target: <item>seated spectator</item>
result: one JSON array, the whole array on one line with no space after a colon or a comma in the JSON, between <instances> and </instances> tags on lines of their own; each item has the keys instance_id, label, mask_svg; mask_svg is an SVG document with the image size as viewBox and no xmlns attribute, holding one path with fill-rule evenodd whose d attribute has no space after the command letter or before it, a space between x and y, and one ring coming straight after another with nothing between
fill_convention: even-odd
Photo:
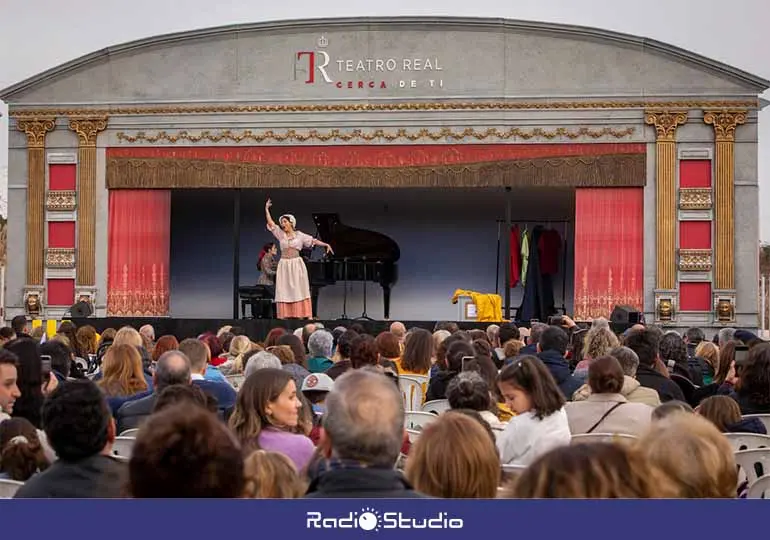
<instances>
[{"instance_id":1,"label":"seated spectator","mask_svg":"<svg viewBox=\"0 0 770 540\"><path fill-rule=\"evenodd\" d=\"M290 334L282 335L278 340L278 346L287 346L291 348L294 358L294 363L301 366L306 369L308 365L307 356L305 346L301 338ZM314 330L315 326L311 325L311 326Z\"/></svg>"},{"instance_id":2,"label":"seated spectator","mask_svg":"<svg viewBox=\"0 0 770 540\"><path fill-rule=\"evenodd\" d=\"M535 356L538 352L538 344L543 332L550 327L546 324L541 322L534 322L529 329L529 333L526 339L524 347L520 350L519 355L522 356L528 355ZM526 328L519 329L520 339L523 339ZM513 362L516 358L506 358L505 363L508 364ZM501 335L501 341L504 339Z\"/></svg>"},{"instance_id":3,"label":"seated spectator","mask_svg":"<svg viewBox=\"0 0 770 540\"><path fill-rule=\"evenodd\" d=\"M621 393L624 382L624 375L618 360L608 355L594 359L590 364L588 370L588 383L592 393L586 400L568 403L566 409L571 435L595 433L625 434L639 436L650 426L653 408L645 404L629 402Z\"/></svg>"},{"instance_id":4,"label":"seated spectator","mask_svg":"<svg viewBox=\"0 0 770 540\"><path fill-rule=\"evenodd\" d=\"M301 498L305 493L307 487L300 477L292 461L283 454L276 452L271 452L263 450L256 450L247 457L244 463L245 485L243 498L258 499L292 499Z\"/></svg>"},{"instance_id":5,"label":"seated spectator","mask_svg":"<svg viewBox=\"0 0 770 540\"><path fill-rule=\"evenodd\" d=\"M352 369L359 369L368 366L377 366L379 358L375 338L367 334L362 334L355 338L351 345L351 351L350 360Z\"/></svg>"},{"instance_id":6,"label":"seated spectator","mask_svg":"<svg viewBox=\"0 0 770 540\"><path fill-rule=\"evenodd\" d=\"M701 341L694 350L694 358L701 370L703 381L703 385L707 385L712 384L719 366L719 349L714 343L706 341Z\"/></svg>"},{"instance_id":7,"label":"seated spectator","mask_svg":"<svg viewBox=\"0 0 770 540\"><path fill-rule=\"evenodd\" d=\"M136 438L129 464L128 491L133 498L237 498L242 496L244 487L244 474L242 453L237 441L215 415L201 407L187 404L178 404L151 416Z\"/></svg>"},{"instance_id":8,"label":"seated spectator","mask_svg":"<svg viewBox=\"0 0 770 540\"><path fill-rule=\"evenodd\" d=\"M669 331L664 334L660 342L660 356L663 363L667 368L670 374L678 375L687 379L696 386L703 386L703 378L700 367L691 366L688 359L687 346L682 337L674 331Z\"/></svg>"},{"instance_id":9,"label":"seated spectator","mask_svg":"<svg viewBox=\"0 0 770 540\"><path fill-rule=\"evenodd\" d=\"M306 496L312 498L408 498L419 497L406 480L394 467L399 457L404 437L404 407L401 393L387 377L370 368L351 370L338 378L326 401L327 411L324 417L324 428L319 448L323 458L311 473L312 480Z\"/></svg>"},{"instance_id":10,"label":"seated spectator","mask_svg":"<svg viewBox=\"0 0 770 540\"><path fill-rule=\"evenodd\" d=\"M199 340L205 344L206 344L209 349L210 361L210 366L217 367L226 362L227 358L223 353L223 349L219 340L214 334L208 333L200 336Z\"/></svg>"},{"instance_id":11,"label":"seated spectator","mask_svg":"<svg viewBox=\"0 0 770 540\"><path fill-rule=\"evenodd\" d=\"M639 442L638 447L649 463L669 477L677 490L676 498L735 498L738 481L738 474L733 449L723 434L709 421L697 415L679 413L675 413L655 423L655 429L650 430Z\"/></svg>"},{"instance_id":12,"label":"seated spectator","mask_svg":"<svg viewBox=\"0 0 770 540\"><path fill-rule=\"evenodd\" d=\"M8 342L16 338L16 335L12 328L7 326L0 328L0 347L4 346Z\"/></svg>"},{"instance_id":13,"label":"seated spectator","mask_svg":"<svg viewBox=\"0 0 770 540\"><path fill-rule=\"evenodd\" d=\"M283 335L287 334L287 330L284 328L278 327L270 330L267 335L264 344L265 348L273 346L278 345L278 339Z\"/></svg>"},{"instance_id":14,"label":"seated spectator","mask_svg":"<svg viewBox=\"0 0 770 540\"><path fill-rule=\"evenodd\" d=\"M152 390L152 380L143 373L142 360L138 349L129 345L113 345L105 354L102 366L102 377L97 383L107 397L111 410L117 412L122 404L131 399L148 395Z\"/></svg>"},{"instance_id":15,"label":"seated spectator","mask_svg":"<svg viewBox=\"0 0 770 540\"><path fill-rule=\"evenodd\" d=\"M177 350L165 352L158 360L153 377L153 393L149 395L123 404L118 411L116 417L118 434L122 433L127 430L139 428L153 410L159 394L168 386L179 384L186 385L191 384L191 371L190 362L185 354Z\"/></svg>"},{"instance_id":16,"label":"seated spectator","mask_svg":"<svg viewBox=\"0 0 770 540\"><path fill-rule=\"evenodd\" d=\"M537 357L525 356L504 368L499 375L498 384L501 393L507 404L517 415L510 420L497 441L502 464L528 465L541 455L556 447L570 443L571 437L567 415L564 408L565 399L549 370Z\"/></svg>"},{"instance_id":17,"label":"seated spectator","mask_svg":"<svg viewBox=\"0 0 770 540\"><path fill-rule=\"evenodd\" d=\"M657 391L653 389L642 387L635 377L639 364L639 359L635 352L627 347L621 346L611 350L610 355L617 359L624 373L624 379L623 386L620 392L629 402L645 404L654 408L661 404ZM591 390L589 385L585 384L573 394L573 401L582 401L588 398L591 394Z\"/></svg>"},{"instance_id":18,"label":"seated spectator","mask_svg":"<svg viewBox=\"0 0 770 540\"><path fill-rule=\"evenodd\" d=\"M475 366L475 351L472 344L463 339L452 340L452 342L447 350L445 360L445 366L441 369L429 380L425 400L429 401L446 398L449 384L463 369L463 359L472 359ZM445 343L449 342L448 338Z\"/></svg>"},{"instance_id":19,"label":"seated spectator","mask_svg":"<svg viewBox=\"0 0 770 540\"><path fill-rule=\"evenodd\" d=\"M735 370L735 353L737 342L733 341L729 341L718 348L718 358L716 372L711 383L703 386L695 390L693 394L692 401L696 405L708 397L719 395L730 395L734 393L735 387L738 381Z\"/></svg>"},{"instance_id":20,"label":"seated spectator","mask_svg":"<svg viewBox=\"0 0 770 540\"><path fill-rule=\"evenodd\" d=\"M691 406L687 403L682 401L675 400L673 401L668 401L653 409L651 421L657 422L666 418L674 414L684 413L691 414L695 412Z\"/></svg>"},{"instance_id":21,"label":"seated spectator","mask_svg":"<svg viewBox=\"0 0 770 540\"><path fill-rule=\"evenodd\" d=\"M406 328L403 323L398 321L394 321L389 328L390 333L394 335L400 344L401 351L403 351L403 348L406 336Z\"/></svg>"},{"instance_id":22,"label":"seated spectator","mask_svg":"<svg viewBox=\"0 0 770 540\"><path fill-rule=\"evenodd\" d=\"M246 365L245 358L248 353L252 351L253 347L250 339L246 336L235 336L230 343L229 352L224 363L219 366L220 372L226 375L236 375L243 374Z\"/></svg>"},{"instance_id":23,"label":"seated spectator","mask_svg":"<svg viewBox=\"0 0 770 540\"><path fill-rule=\"evenodd\" d=\"M77 350L84 359L89 360L89 365L92 358L96 355L98 347L98 335L96 329L90 325L85 325L77 328L75 335Z\"/></svg>"},{"instance_id":24,"label":"seated spectator","mask_svg":"<svg viewBox=\"0 0 770 540\"><path fill-rule=\"evenodd\" d=\"M0 422L7 420L13 412L16 400L22 395L17 384L18 378L18 357L13 353L5 349L0 349Z\"/></svg>"},{"instance_id":25,"label":"seated spectator","mask_svg":"<svg viewBox=\"0 0 770 540\"><path fill-rule=\"evenodd\" d=\"M23 418L12 418L0 423L0 479L8 479L21 482L25 482L33 475L48 468L50 463L46 456L37 431L29 421Z\"/></svg>"},{"instance_id":26,"label":"seated spectator","mask_svg":"<svg viewBox=\"0 0 770 540\"><path fill-rule=\"evenodd\" d=\"M593 442L555 448L541 456L515 478L506 491L506 498L533 499L547 498L566 499L597 499L668 498L677 495L676 486L662 473L649 465L642 453L635 447L613 443Z\"/></svg>"},{"instance_id":27,"label":"seated spectator","mask_svg":"<svg viewBox=\"0 0 770 540\"><path fill-rule=\"evenodd\" d=\"M157 363L158 359L166 352L170 350L177 350L179 346L179 343L174 335L164 335L159 338L153 349L152 356L153 364Z\"/></svg>"},{"instance_id":28,"label":"seated spectator","mask_svg":"<svg viewBox=\"0 0 770 540\"><path fill-rule=\"evenodd\" d=\"M506 426L493 412L493 401L489 386L482 376L475 372L462 372L449 382L447 390L447 398L452 409L465 409L477 411L486 424L492 429L496 438Z\"/></svg>"},{"instance_id":29,"label":"seated spectator","mask_svg":"<svg viewBox=\"0 0 770 540\"><path fill-rule=\"evenodd\" d=\"M480 423L464 414L450 411L441 415L434 421L424 427L419 438L411 448L406 467L406 475L417 491L430 496L445 498L495 498L500 480L501 472L500 464L494 443ZM451 452L446 452L445 441L453 441Z\"/></svg>"},{"instance_id":30,"label":"seated spectator","mask_svg":"<svg viewBox=\"0 0 770 540\"><path fill-rule=\"evenodd\" d=\"M265 351L252 351L244 355L245 369L243 375L247 378L254 373L262 369L283 369L280 361L276 356L269 352Z\"/></svg>"},{"instance_id":31,"label":"seated spectator","mask_svg":"<svg viewBox=\"0 0 770 540\"><path fill-rule=\"evenodd\" d=\"M727 396L720 395L707 398L700 403L695 412L712 422L722 433L750 433L767 434L766 428L763 422L758 418L743 418L739 406L735 400Z\"/></svg>"},{"instance_id":32,"label":"seated spectator","mask_svg":"<svg viewBox=\"0 0 770 540\"><path fill-rule=\"evenodd\" d=\"M325 411L325 401L328 394L333 388L334 382L329 376L323 373L317 374L309 374L303 381L301 385L301 392L310 404L312 411L312 422L313 426L309 436L313 443L317 444L320 438L320 432L322 424L322 417Z\"/></svg>"},{"instance_id":33,"label":"seated spectator","mask_svg":"<svg viewBox=\"0 0 770 540\"><path fill-rule=\"evenodd\" d=\"M541 333L537 347L537 356L548 369L560 390L566 399L571 400L574 393L582 385L583 381L571 374L569 364L566 359L569 338L566 332L560 328L555 326L550 326Z\"/></svg>"},{"instance_id":34,"label":"seated spectator","mask_svg":"<svg viewBox=\"0 0 770 540\"><path fill-rule=\"evenodd\" d=\"M237 396L235 408L229 420L229 424L246 452L261 449L284 453L292 460L298 470L302 470L307 464L314 450L313 444L308 437L293 432L299 424L301 403L297 396L297 388L290 374L280 369L266 368L257 371L247 377Z\"/></svg>"},{"instance_id":35,"label":"seated spectator","mask_svg":"<svg viewBox=\"0 0 770 540\"><path fill-rule=\"evenodd\" d=\"M428 376L431 366L431 360L434 355L432 334L426 330L419 328L409 333L406 338L404 350L400 360L396 361L400 375L413 375Z\"/></svg>"},{"instance_id":36,"label":"seated spectator","mask_svg":"<svg viewBox=\"0 0 770 540\"><path fill-rule=\"evenodd\" d=\"M280 360L281 368L291 374L295 381L297 388L301 386L303 381L310 373L305 367L295 362L295 357L294 352L289 345L278 345L274 347L271 347L270 352Z\"/></svg>"},{"instance_id":37,"label":"seated spectator","mask_svg":"<svg viewBox=\"0 0 770 540\"><path fill-rule=\"evenodd\" d=\"M658 370L660 337L658 333L651 329L630 331L626 336L624 344L636 353L639 361L636 377L641 385L657 391L661 402L672 401L670 400L686 401L681 388L665 374Z\"/></svg>"},{"instance_id":38,"label":"seated spectator","mask_svg":"<svg viewBox=\"0 0 770 540\"><path fill-rule=\"evenodd\" d=\"M190 362L192 383L198 386L205 392L216 398L220 412L226 419L235 404L236 392L220 373L221 379L215 378L206 378L206 374L212 369L219 373L216 369L209 365L209 351L207 346L199 340L190 338L183 340L180 344L179 350L186 355Z\"/></svg>"},{"instance_id":39,"label":"seated spectator","mask_svg":"<svg viewBox=\"0 0 770 540\"><path fill-rule=\"evenodd\" d=\"M41 411L44 398L44 383L49 383L51 379L57 383L55 376L51 373L48 381L44 381L43 377L39 344L29 337L21 337L6 344L4 350L14 354L17 359L16 367L17 373L16 383L20 394L15 400L12 411L12 416L25 418L31 422L37 429L41 429Z\"/></svg>"},{"instance_id":40,"label":"seated spectator","mask_svg":"<svg viewBox=\"0 0 770 540\"><path fill-rule=\"evenodd\" d=\"M218 408L216 400L209 395L203 392L198 386L190 384L174 384L163 389L158 396L152 411L152 415L178 404L196 405L213 413L218 413Z\"/></svg>"},{"instance_id":41,"label":"seated spectator","mask_svg":"<svg viewBox=\"0 0 770 540\"><path fill-rule=\"evenodd\" d=\"M743 364L735 366L735 371L738 378L733 396L740 407L741 415L754 414L770 414L770 342L754 346L749 351L747 359Z\"/></svg>"},{"instance_id":42,"label":"seated spectator","mask_svg":"<svg viewBox=\"0 0 770 540\"><path fill-rule=\"evenodd\" d=\"M62 382L46 400L42 409L42 422L48 441L59 458L46 470L31 477L15 494L15 498L120 498L126 470L125 464L112 456L112 445L115 438L115 425L103 394L96 384L88 379Z\"/></svg>"},{"instance_id":43,"label":"seated spectator","mask_svg":"<svg viewBox=\"0 0 770 540\"><path fill-rule=\"evenodd\" d=\"M576 359L577 363L574 373L575 376L584 380L587 378L589 366L593 360L603 356L609 355L611 350L619 346L618 340L614 333L607 327L599 325L591 328L586 334L584 340L584 345L582 351L582 358Z\"/></svg>"},{"instance_id":44,"label":"seated spectator","mask_svg":"<svg viewBox=\"0 0 770 540\"><path fill-rule=\"evenodd\" d=\"M402 354L401 343L397 337L392 332L381 332L376 338L375 342L376 344L379 357L379 363L391 362L396 366L396 370L398 373L398 363Z\"/></svg>"},{"instance_id":45,"label":"seated spectator","mask_svg":"<svg viewBox=\"0 0 770 540\"><path fill-rule=\"evenodd\" d=\"M335 379L350 369L352 369L350 358L352 350L352 341L360 335L353 330L347 330L338 338L336 351L332 360L335 364L325 371L332 379Z\"/></svg>"}]
</instances>

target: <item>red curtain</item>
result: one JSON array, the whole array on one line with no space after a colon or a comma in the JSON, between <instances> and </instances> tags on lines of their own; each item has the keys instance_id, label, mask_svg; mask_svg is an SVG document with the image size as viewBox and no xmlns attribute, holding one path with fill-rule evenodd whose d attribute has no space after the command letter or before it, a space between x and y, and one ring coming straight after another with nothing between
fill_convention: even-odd
<instances>
[{"instance_id":1,"label":"red curtain","mask_svg":"<svg viewBox=\"0 0 770 540\"><path fill-rule=\"evenodd\" d=\"M627 305L643 311L643 237L644 233L643 188L581 188L576 190L575 255L575 318L585 320L600 317L608 318L615 305Z\"/></svg>"},{"instance_id":2,"label":"red curtain","mask_svg":"<svg viewBox=\"0 0 770 540\"><path fill-rule=\"evenodd\" d=\"M167 316L169 312L170 211L170 190L109 190L108 271L108 295L107 308L108 316Z\"/></svg>"}]
</instances>

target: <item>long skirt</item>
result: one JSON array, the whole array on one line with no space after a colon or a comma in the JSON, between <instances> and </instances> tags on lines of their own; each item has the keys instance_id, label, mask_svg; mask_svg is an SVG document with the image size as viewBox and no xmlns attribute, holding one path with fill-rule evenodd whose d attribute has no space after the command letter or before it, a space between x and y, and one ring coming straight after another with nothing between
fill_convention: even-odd
<instances>
[{"instance_id":1,"label":"long skirt","mask_svg":"<svg viewBox=\"0 0 770 540\"><path fill-rule=\"evenodd\" d=\"M279 319L292 318L312 318L312 307L308 275L306 266L301 256L293 258L281 258L278 263L276 277L275 301L277 308L277 315Z\"/></svg>"}]
</instances>

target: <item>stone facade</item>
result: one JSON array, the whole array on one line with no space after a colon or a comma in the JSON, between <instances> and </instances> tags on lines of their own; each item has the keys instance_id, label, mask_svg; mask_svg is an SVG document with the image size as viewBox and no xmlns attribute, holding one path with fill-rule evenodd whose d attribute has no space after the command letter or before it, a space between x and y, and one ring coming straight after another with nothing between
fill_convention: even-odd
<instances>
[{"instance_id":1,"label":"stone facade","mask_svg":"<svg viewBox=\"0 0 770 540\"><path fill-rule=\"evenodd\" d=\"M34 284L28 283L28 139L19 124L26 118L55 117L56 128L45 136L45 152L78 154L79 182L85 173L94 187L94 202L78 220L92 220L81 230L94 231L94 242L79 241L74 263L91 256L94 274L77 286L95 297L97 316L105 313L107 281L107 193L106 148L128 146L204 146L495 143L642 143L648 145L645 188L645 313L653 320L660 300L656 230L662 226L656 206L660 132L646 118L645 111L668 110L685 112L688 119L671 133L677 161L683 151L703 151L714 157L715 129L704 122L704 109L747 111L746 122L736 128L734 138L735 289L724 292L734 297L735 324L749 328L757 325L758 182L757 177L757 97L770 83L738 70L661 43L594 29L483 19L343 19L242 25L157 37L96 52L0 92L10 107L8 270L7 317L22 313L25 294ZM70 122L80 117L107 119L94 134L95 155L85 150L82 135ZM714 324L714 311L675 316L672 325ZM94 172L84 172L83 159L93 161ZM71 271L49 267L45 273Z\"/></svg>"}]
</instances>

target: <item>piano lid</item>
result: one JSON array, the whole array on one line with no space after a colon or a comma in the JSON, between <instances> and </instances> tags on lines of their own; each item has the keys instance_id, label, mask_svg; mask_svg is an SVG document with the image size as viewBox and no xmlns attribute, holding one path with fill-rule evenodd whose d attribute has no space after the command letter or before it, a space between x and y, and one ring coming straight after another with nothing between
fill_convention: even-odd
<instances>
[{"instance_id":1,"label":"piano lid","mask_svg":"<svg viewBox=\"0 0 770 540\"><path fill-rule=\"evenodd\" d=\"M395 263L400 257L400 248L394 240L384 234L369 230L352 227L341 223L337 213L319 213L312 216L316 226L319 238L323 241L330 244L334 252L334 259L367 257L367 259L384 260Z\"/></svg>"}]
</instances>

